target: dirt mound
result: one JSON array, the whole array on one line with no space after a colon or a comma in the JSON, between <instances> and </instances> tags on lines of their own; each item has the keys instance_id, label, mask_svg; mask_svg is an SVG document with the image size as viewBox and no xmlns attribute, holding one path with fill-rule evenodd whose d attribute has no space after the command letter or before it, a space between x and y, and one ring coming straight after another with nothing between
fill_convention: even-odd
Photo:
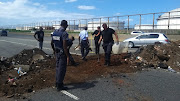
<instances>
[{"instance_id":1,"label":"dirt mound","mask_svg":"<svg viewBox=\"0 0 180 101\"><path fill-rule=\"evenodd\" d=\"M85 82L88 80L103 76L119 73L129 73L139 71L143 68L154 67L154 68L161 67L168 68L168 66L172 67L175 71L180 71L180 41L175 42L171 42L170 44L163 44L157 43L154 45L150 45L145 47L141 47L136 53L132 54L128 54L112 55L111 58L111 66L109 67L104 66L104 55L102 54L99 56L101 57L99 62L97 62L97 56L88 56L86 61L81 60L79 56L73 55L74 60L80 65L76 66L68 66L66 75L65 80L65 84L72 84ZM22 94L35 91L41 89L54 86L55 84L55 59L53 56L49 55L38 49L32 49L30 50L24 50L18 54L8 59L4 59L3 61L0 61L1 70L0 75L0 96L8 96L12 97L13 96L18 97ZM20 73L22 68L22 74Z\"/></svg>"},{"instance_id":2,"label":"dirt mound","mask_svg":"<svg viewBox=\"0 0 180 101\"><path fill-rule=\"evenodd\" d=\"M23 50L23 51L7 60L10 62L11 66L7 67L8 69L5 71L1 73L0 78L2 78L0 81L0 96L19 96L22 94L53 86L55 85L55 58L46 54L42 51L38 49L34 49L30 50ZM104 66L104 55L101 55L100 62L97 62L97 56L89 56L87 57L88 61L84 61L80 59L82 57L74 55L73 56L75 61L79 63L79 65L75 67L73 66L68 66L67 69L67 73L65 79L65 84L68 84L81 83L94 78L98 77L105 76L117 73L125 73L136 72L137 70L141 70L141 68L136 68L129 66L131 65L128 59L124 59L130 56L129 54L122 54L120 55L112 55L111 60L111 65L113 66L108 67ZM30 66L29 67L28 71L24 72L25 74L21 76L18 73L19 69L15 66L20 66L23 68Z\"/></svg>"},{"instance_id":3,"label":"dirt mound","mask_svg":"<svg viewBox=\"0 0 180 101\"><path fill-rule=\"evenodd\" d=\"M149 45L145 47L141 47L137 52L133 58L133 60L137 60L135 62L139 65L141 65L145 67L147 66L148 67L159 67L163 66L162 67L167 69L168 67L169 66L175 70L178 71L180 71L180 49L179 44L180 46L180 41L176 41L178 42L172 42L168 44L165 44L157 43L154 45Z\"/></svg>"}]
</instances>

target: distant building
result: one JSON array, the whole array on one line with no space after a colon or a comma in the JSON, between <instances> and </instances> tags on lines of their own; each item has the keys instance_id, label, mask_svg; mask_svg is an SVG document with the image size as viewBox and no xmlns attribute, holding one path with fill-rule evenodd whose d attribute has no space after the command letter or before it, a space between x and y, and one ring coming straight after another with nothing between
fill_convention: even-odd
<instances>
[{"instance_id":1,"label":"distant building","mask_svg":"<svg viewBox=\"0 0 180 101\"><path fill-rule=\"evenodd\" d=\"M169 13L166 13L160 16L159 17L157 20L157 29L168 29L168 22L169 24L169 29L180 29L180 8L176 8L178 9L175 9L171 11L170 12L170 16Z\"/></svg>"},{"instance_id":2,"label":"distant building","mask_svg":"<svg viewBox=\"0 0 180 101\"><path fill-rule=\"evenodd\" d=\"M92 30L92 31L97 29L98 25L99 26L101 27L103 23L105 23L110 26L108 27L111 28L115 30L120 30L124 29L124 26L125 22L119 22L111 21L110 20L109 25L107 21L105 22L106 21L100 22L97 21L93 22L88 22L88 30Z\"/></svg>"},{"instance_id":3,"label":"distant building","mask_svg":"<svg viewBox=\"0 0 180 101\"><path fill-rule=\"evenodd\" d=\"M165 13L158 17L157 20L157 24L155 24L154 29L180 29L180 8L176 8L178 9L175 9L171 11L169 12L171 13ZM134 28L136 30L144 30L153 29L153 25L151 24L143 24L139 25L135 25Z\"/></svg>"}]
</instances>

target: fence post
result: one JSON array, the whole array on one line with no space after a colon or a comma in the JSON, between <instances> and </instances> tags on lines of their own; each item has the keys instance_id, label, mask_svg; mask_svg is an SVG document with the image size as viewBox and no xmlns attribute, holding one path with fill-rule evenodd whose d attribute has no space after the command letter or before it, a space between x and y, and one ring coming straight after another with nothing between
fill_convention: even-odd
<instances>
[{"instance_id":1,"label":"fence post","mask_svg":"<svg viewBox=\"0 0 180 101\"><path fill-rule=\"evenodd\" d=\"M108 28L109 26L109 16L108 18Z\"/></svg>"},{"instance_id":2,"label":"fence post","mask_svg":"<svg viewBox=\"0 0 180 101\"><path fill-rule=\"evenodd\" d=\"M79 30L81 30L81 20L79 20L79 28L80 26Z\"/></svg>"},{"instance_id":3,"label":"fence post","mask_svg":"<svg viewBox=\"0 0 180 101\"><path fill-rule=\"evenodd\" d=\"M140 19L139 26L139 30L141 30L141 16L140 14Z\"/></svg>"},{"instance_id":4,"label":"fence post","mask_svg":"<svg viewBox=\"0 0 180 101\"><path fill-rule=\"evenodd\" d=\"M75 29L75 19L74 21L74 31Z\"/></svg>"},{"instance_id":5,"label":"fence post","mask_svg":"<svg viewBox=\"0 0 180 101\"><path fill-rule=\"evenodd\" d=\"M170 26L170 13L169 11L168 22L168 30Z\"/></svg>"},{"instance_id":6,"label":"fence post","mask_svg":"<svg viewBox=\"0 0 180 101\"><path fill-rule=\"evenodd\" d=\"M154 30L154 25L155 13L153 13L153 32Z\"/></svg>"},{"instance_id":7,"label":"fence post","mask_svg":"<svg viewBox=\"0 0 180 101\"><path fill-rule=\"evenodd\" d=\"M102 21L101 23L101 17L100 20L100 28L101 30L101 25Z\"/></svg>"},{"instance_id":8,"label":"fence post","mask_svg":"<svg viewBox=\"0 0 180 101\"><path fill-rule=\"evenodd\" d=\"M119 16L117 16L117 29L119 33Z\"/></svg>"},{"instance_id":9,"label":"fence post","mask_svg":"<svg viewBox=\"0 0 180 101\"><path fill-rule=\"evenodd\" d=\"M128 17L128 34L129 32L129 15Z\"/></svg>"},{"instance_id":10,"label":"fence post","mask_svg":"<svg viewBox=\"0 0 180 101\"><path fill-rule=\"evenodd\" d=\"M71 28L70 21L69 19L68 23L69 22L68 26L69 24L68 28L69 26L69 32L70 30L70 26Z\"/></svg>"}]
</instances>

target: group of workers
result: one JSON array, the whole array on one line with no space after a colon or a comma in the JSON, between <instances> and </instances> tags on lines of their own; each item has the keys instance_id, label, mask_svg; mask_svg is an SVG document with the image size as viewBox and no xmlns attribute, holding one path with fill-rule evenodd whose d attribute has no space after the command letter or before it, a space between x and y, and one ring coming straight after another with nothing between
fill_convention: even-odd
<instances>
[{"instance_id":1,"label":"group of workers","mask_svg":"<svg viewBox=\"0 0 180 101\"><path fill-rule=\"evenodd\" d=\"M70 63L73 65L77 65L70 53L69 50L73 43L74 39L73 35L70 39L68 36L68 32L67 34L66 29L68 27L68 23L66 20L62 20L61 23L61 27L53 32L52 37L51 45L56 58L56 85L57 91L64 90L68 89L66 88L68 87L64 87L63 81L66 73L66 68L69 63ZM95 52L98 56L99 59L100 44L103 39L103 44L102 44L105 54L105 61L104 65L109 66L110 66L110 59L113 43L114 45L113 35L114 33L117 43L119 42L117 33L112 29L108 27L106 23L105 22L102 26L104 30L102 32L100 26L96 28L98 29L91 34L94 35L95 47ZM79 43L81 47L81 50L82 60L87 61L86 56L88 55L90 48L88 37L87 27L84 27L84 30L80 32L79 37ZM40 28L40 31L37 31L34 36L39 42L39 48L42 49L44 33L42 28ZM37 34L38 38L36 36Z\"/></svg>"}]
</instances>

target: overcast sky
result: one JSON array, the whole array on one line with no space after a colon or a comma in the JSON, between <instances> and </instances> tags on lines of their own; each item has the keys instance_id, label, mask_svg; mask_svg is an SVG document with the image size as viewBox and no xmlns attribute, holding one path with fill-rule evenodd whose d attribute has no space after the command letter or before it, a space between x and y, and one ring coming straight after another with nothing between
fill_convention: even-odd
<instances>
[{"instance_id":1,"label":"overcast sky","mask_svg":"<svg viewBox=\"0 0 180 101\"><path fill-rule=\"evenodd\" d=\"M75 19L99 17L110 16L127 15L145 13L163 12L167 12L177 8L180 8L180 0L0 0L0 26L5 25L25 24L38 22L49 21L55 21L64 19L69 20Z\"/></svg>"}]
</instances>

